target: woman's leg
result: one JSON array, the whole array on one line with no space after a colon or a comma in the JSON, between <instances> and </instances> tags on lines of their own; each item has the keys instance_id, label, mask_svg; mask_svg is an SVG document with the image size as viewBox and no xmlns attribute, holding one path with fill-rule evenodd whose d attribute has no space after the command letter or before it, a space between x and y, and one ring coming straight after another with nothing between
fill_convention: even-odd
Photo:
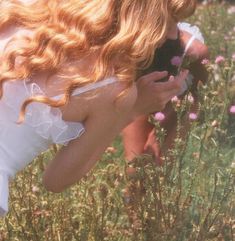
<instances>
[{"instance_id":1,"label":"woman's leg","mask_svg":"<svg viewBox=\"0 0 235 241\"><path fill-rule=\"evenodd\" d=\"M143 189L141 184L141 180L136 179L136 170L135 165L137 164L135 161L137 156L143 154L145 150L144 148L149 134L153 128L152 124L148 122L148 116L142 116L137 119L126 127L122 132L123 141L125 154L125 157L128 163L126 170L127 183L124 194L124 203L129 220L134 232L138 232L139 228L141 225L140 217L138 217L138 202L135 201L139 199L138 198L143 196Z\"/></svg>"},{"instance_id":2,"label":"woman's leg","mask_svg":"<svg viewBox=\"0 0 235 241\"><path fill-rule=\"evenodd\" d=\"M136 156L143 154L146 150L145 149L145 145L149 135L153 128L152 124L148 122L148 116L141 116L133 122L126 127L122 132L123 141L125 154L125 158L126 158L128 162L130 162L134 160Z\"/></svg>"}]
</instances>

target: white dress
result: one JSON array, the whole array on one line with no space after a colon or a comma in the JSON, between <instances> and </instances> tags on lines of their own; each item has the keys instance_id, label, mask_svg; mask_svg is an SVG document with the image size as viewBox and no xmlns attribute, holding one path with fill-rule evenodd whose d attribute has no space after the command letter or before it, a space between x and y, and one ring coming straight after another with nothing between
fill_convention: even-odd
<instances>
[{"instance_id":1,"label":"white dress","mask_svg":"<svg viewBox=\"0 0 235 241\"><path fill-rule=\"evenodd\" d=\"M0 217L7 213L8 209L8 184L9 178L13 178L17 171L21 170L42 152L47 150L53 143L65 145L70 141L80 136L85 131L82 123L65 121L63 120L61 111L57 108L52 108L45 104L35 102L29 105L26 112L25 120L23 124L16 124L19 114L21 105L27 98L38 95L45 95L41 87L31 79L30 82L26 80L7 81L3 86L4 92L2 99L0 101ZM72 95L78 95L87 91L101 87L115 82L117 78L111 77L96 83L91 84L75 90ZM9 39L9 38L0 35L0 51L1 53ZM24 30L17 30L16 35L30 34L31 33ZM57 95L52 98L56 99L60 99L61 96Z\"/></svg>"},{"instance_id":2,"label":"white dress","mask_svg":"<svg viewBox=\"0 0 235 241\"><path fill-rule=\"evenodd\" d=\"M8 179L16 174L17 171L21 170L42 152L47 150L53 143L65 145L70 141L80 136L85 131L82 123L76 122L64 121L60 110L41 103L34 103L30 104L25 117L25 122L20 125L16 123L21 105L25 99L31 96L44 93L36 83L26 84L26 81L17 81L4 83L4 95L0 102L0 216L5 214L8 209ZM87 91L101 87L115 82L117 78L109 78L76 90L72 95L78 95ZM54 99L59 98L59 96L55 96Z\"/></svg>"}]
</instances>

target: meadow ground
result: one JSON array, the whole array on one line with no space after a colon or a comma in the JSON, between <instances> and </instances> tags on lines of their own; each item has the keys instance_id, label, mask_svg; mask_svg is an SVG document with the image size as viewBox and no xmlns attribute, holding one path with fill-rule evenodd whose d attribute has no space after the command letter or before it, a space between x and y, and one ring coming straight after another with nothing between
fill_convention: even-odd
<instances>
[{"instance_id":1,"label":"meadow ground","mask_svg":"<svg viewBox=\"0 0 235 241\"><path fill-rule=\"evenodd\" d=\"M177 138L175 148L167 153L165 165L159 168L152 162L151 157L146 155L138 158L136 162L136 171L127 177L125 172L126 166L120 137L114 142L112 147L108 148L102 159L94 170L78 184L61 194L47 193L41 184L41 175L47 163L57 150L57 145L36 159L33 163L17 176L11 185L10 202L10 212L4 219L0 220L0 241L43 241L47 240L56 241L119 241L205 241L235 241L235 212L234 197L235 151L235 23L235 8L230 5L216 4L207 6L201 6L194 17L189 20L199 26L210 49L211 57L209 63L205 63L209 72L209 80L207 85L199 85L200 104L195 121L191 119L191 127L186 139ZM189 114L190 99L186 98L181 103L176 105L179 117L183 113ZM164 132L155 121L160 138L164 138ZM130 190L130 184L138 187L133 200L133 195ZM173 157L173 162L167 162L169 156ZM179 120L178 128L182 127Z\"/></svg>"}]
</instances>

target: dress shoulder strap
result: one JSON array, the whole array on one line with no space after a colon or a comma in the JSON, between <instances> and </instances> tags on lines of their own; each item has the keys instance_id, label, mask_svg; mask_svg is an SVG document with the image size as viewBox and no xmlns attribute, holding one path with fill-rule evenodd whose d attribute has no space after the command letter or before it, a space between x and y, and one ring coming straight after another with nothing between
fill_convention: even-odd
<instances>
[{"instance_id":1,"label":"dress shoulder strap","mask_svg":"<svg viewBox=\"0 0 235 241\"><path fill-rule=\"evenodd\" d=\"M98 82L92 83L80 88L77 88L72 94L72 96L78 96L83 93L100 88L113 83L117 82L117 78L115 77L110 77L108 78L107 78ZM55 96L52 98L56 100L59 99L63 96L62 94L60 95Z\"/></svg>"},{"instance_id":2,"label":"dress shoulder strap","mask_svg":"<svg viewBox=\"0 0 235 241\"><path fill-rule=\"evenodd\" d=\"M187 32L192 35L188 42L187 43L185 47L184 54L185 55L195 39L199 40L200 42L204 43L204 38L200 30L197 26L189 24L190 23L183 22L178 23L177 25L179 29Z\"/></svg>"},{"instance_id":3,"label":"dress shoulder strap","mask_svg":"<svg viewBox=\"0 0 235 241\"><path fill-rule=\"evenodd\" d=\"M85 92L99 88L100 88L113 83L117 81L118 80L114 77L109 77L111 78L107 78L98 82L93 83L89 84L88 85L77 89L73 92L72 96L77 96Z\"/></svg>"},{"instance_id":4,"label":"dress shoulder strap","mask_svg":"<svg viewBox=\"0 0 235 241\"><path fill-rule=\"evenodd\" d=\"M192 44L193 42L196 38L194 35L192 36L191 37L187 43L184 50L184 55L185 55Z\"/></svg>"}]
</instances>

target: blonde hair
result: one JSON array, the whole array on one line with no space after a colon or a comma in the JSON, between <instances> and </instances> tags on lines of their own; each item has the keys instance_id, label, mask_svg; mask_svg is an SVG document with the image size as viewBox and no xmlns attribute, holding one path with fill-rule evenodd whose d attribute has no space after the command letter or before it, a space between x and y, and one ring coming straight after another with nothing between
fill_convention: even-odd
<instances>
[{"instance_id":1,"label":"blonde hair","mask_svg":"<svg viewBox=\"0 0 235 241\"><path fill-rule=\"evenodd\" d=\"M27 105L34 101L41 102L53 107L59 107L64 105L68 102L73 90L88 83L99 81L107 77L115 76L126 84L126 90L131 86L136 76L136 72L138 68L142 68L150 63L154 53L154 49L160 46L165 37L168 21L168 6L166 0L39 0L31 4L25 5L16 0L1 0L0 5L1 9L0 24L0 31L11 25L21 26L33 30L34 33L32 37L25 37L23 40L28 43L23 47L7 51L3 56L4 70L0 75L0 98L3 94L3 83L10 80L30 78L33 74L48 71L51 73L63 73L63 64L69 61L80 60L89 54L98 53L97 58L88 75L75 72L64 92L64 97L59 100L54 100L46 96L36 96L28 98L22 105L20 115L19 122L23 121ZM22 61L16 65L18 56Z\"/></svg>"},{"instance_id":2,"label":"blonde hair","mask_svg":"<svg viewBox=\"0 0 235 241\"><path fill-rule=\"evenodd\" d=\"M197 0L169 0L169 10L172 17L178 22L185 19L186 18L190 17L195 12L197 4Z\"/></svg>"}]
</instances>

